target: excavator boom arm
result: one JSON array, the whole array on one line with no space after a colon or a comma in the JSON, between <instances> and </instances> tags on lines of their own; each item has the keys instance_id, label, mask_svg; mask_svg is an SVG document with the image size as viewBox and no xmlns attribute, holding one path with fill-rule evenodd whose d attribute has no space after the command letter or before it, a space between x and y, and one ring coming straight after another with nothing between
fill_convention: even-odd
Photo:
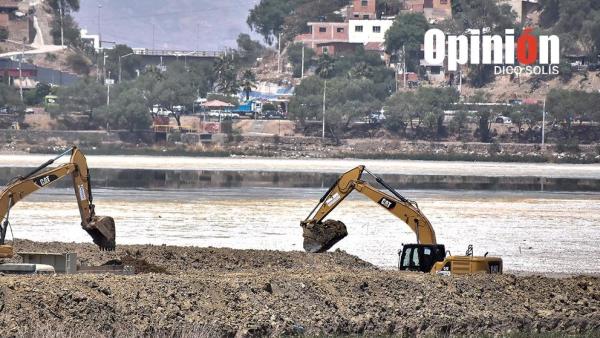
<instances>
[{"instance_id":1,"label":"excavator boom arm","mask_svg":"<svg viewBox=\"0 0 600 338\"><path fill-rule=\"evenodd\" d=\"M0 219L5 219L0 226L0 245L4 244L7 229L10 210L15 204L37 190L47 187L66 176L71 175L74 189L82 222L80 226L91 235L94 241L101 249L112 250L115 246L115 239L114 220L110 217L104 217L96 216L95 213L91 189L89 171L85 157L78 148L74 147L71 150L71 157L69 162L48 170L42 171L60 157L50 160L27 175L13 180L0 194Z\"/></svg>"},{"instance_id":2,"label":"excavator boom arm","mask_svg":"<svg viewBox=\"0 0 600 338\"><path fill-rule=\"evenodd\" d=\"M354 190L358 191L406 223L417 235L417 242L423 244L436 244L436 238L434 230L430 222L414 203L400 195L380 178L372 174L363 166L358 166L342 175L324 195L305 221L301 222L303 233L305 250L311 252L324 252L348 234L342 222L322 220L332 211ZM380 191L361 179L364 172L371 174L382 186L389 190L390 194Z\"/></svg>"}]
</instances>

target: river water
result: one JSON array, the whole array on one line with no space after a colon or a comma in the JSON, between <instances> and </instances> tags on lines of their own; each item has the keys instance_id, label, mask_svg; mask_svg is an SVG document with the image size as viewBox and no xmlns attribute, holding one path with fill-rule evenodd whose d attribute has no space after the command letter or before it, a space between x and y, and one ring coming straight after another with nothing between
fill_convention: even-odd
<instances>
[{"instance_id":1,"label":"river water","mask_svg":"<svg viewBox=\"0 0 600 338\"><path fill-rule=\"evenodd\" d=\"M93 170L97 214L115 217L117 225L117 244L166 244L280 250L302 250L300 220L305 218L337 175L359 163L365 163L374 172L379 173L405 196L417 201L435 228L438 241L454 254L463 254L469 244L473 244L476 254L500 255L504 260L506 270L561 274L600 273L600 165L565 165L391 161L234 159L91 156L89 162ZM397 264L397 252L403 243L414 243L416 238L403 223L356 192L327 217L341 220L348 226L349 236L334 246L383 267L392 268ZM79 217L74 197L67 179L54 187L37 192L11 210L11 221L15 237L41 241L65 241L90 242L88 235L79 229ZM48 156L6 156L0 156L0 184L4 184L13 176L24 173L47 160Z\"/></svg>"}]
</instances>

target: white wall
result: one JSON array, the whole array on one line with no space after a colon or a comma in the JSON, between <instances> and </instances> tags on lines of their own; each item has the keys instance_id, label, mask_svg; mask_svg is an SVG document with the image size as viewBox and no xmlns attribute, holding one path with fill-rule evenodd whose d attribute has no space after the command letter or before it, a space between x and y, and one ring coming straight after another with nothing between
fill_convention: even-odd
<instances>
[{"instance_id":1,"label":"white wall","mask_svg":"<svg viewBox=\"0 0 600 338\"><path fill-rule=\"evenodd\" d=\"M385 38L385 34L388 29L392 26L394 20L349 20L349 43L361 43L365 44L369 42L384 42ZM377 27L376 26L380 27L380 32L378 33L373 32L373 27ZM356 29L357 26L362 26L363 28L362 32L357 32Z\"/></svg>"}]
</instances>

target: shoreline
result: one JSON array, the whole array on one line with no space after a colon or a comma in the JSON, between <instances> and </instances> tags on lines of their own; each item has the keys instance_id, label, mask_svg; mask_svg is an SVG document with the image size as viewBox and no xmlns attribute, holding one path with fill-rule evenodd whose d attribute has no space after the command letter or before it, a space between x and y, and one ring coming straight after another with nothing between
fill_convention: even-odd
<instances>
[{"instance_id":1,"label":"shoreline","mask_svg":"<svg viewBox=\"0 0 600 338\"><path fill-rule=\"evenodd\" d=\"M155 156L141 155L99 155L87 154L89 165L91 169L180 170L205 171L243 171L321 173L339 174L359 165L365 165L373 172L380 175L401 173L405 175L441 175L464 176L506 177L536 177L557 178L600 179L600 164L542 163L515 163L413 160L377 159L356 159L300 158L228 157ZM36 167L57 154L29 154L25 153L15 154L0 153L0 167Z\"/></svg>"}]
</instances>

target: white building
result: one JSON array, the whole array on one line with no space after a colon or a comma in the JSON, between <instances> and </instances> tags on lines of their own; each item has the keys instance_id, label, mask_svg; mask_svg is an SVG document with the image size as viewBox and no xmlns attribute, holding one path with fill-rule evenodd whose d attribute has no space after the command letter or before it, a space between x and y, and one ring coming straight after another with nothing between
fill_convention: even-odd
<instances>
[{"instance_id":1,"label":"white building","mask_svg":"<svg viewBox=\"0 0 600 338\"><path fill-rule=\"evenodd\" d=\"M349 20L349 43L360 43L364 44L377 42L381 43L385 41L385 34L392 25L394 21L392 20Z\"/></svg>"},{"instance_id":2,"label":"white building","mask_svg":"<svg viewBox=\"0 0 600 338\"><path fill-rule=\"evenodd\" d=\"M89 41L93 46L93 48L97 51L99 51L101 47L100 38L100 36L95 34L88 34L88 32L85 28L80 30L81 39L85 41Z\"/></svg>"}]
</instances>

